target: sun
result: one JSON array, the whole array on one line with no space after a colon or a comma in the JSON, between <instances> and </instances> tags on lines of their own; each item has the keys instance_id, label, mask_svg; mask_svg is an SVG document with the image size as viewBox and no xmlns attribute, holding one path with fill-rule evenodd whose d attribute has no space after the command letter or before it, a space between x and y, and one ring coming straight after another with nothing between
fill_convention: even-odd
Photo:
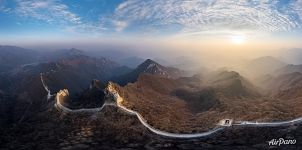
<instances>
[{"instance_id":1,"label":"sun","mask_svg":"<svg viewBox=\"0 0 302 150\"><path fill-rule=\"evenodd\" d=\"M244 44L246 40L245 36L239 35L235 35L230 37L230 41L234 44L239 45Z\"/></svg>"}]
</instances>

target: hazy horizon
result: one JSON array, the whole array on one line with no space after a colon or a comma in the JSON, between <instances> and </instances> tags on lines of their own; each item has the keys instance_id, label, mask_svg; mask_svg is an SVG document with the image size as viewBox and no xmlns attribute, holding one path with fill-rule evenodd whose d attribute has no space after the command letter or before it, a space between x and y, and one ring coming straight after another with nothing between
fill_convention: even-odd
<instances>
[{"instance_id":1,"label":"hazy horizon","mask_svg":"<svg viewBox=\"0 0 302 150\"><path fill-rule=\"evenodd\" d=\"M212 0L182 1L176 0L159 2L154 0L146 1L132 0L104 1L88 0L73 2L66 0L32 0L28 1L22 0L9 1L5 0L0 0L0 19L5 21L0 24L0 44L18 46L38 50L53 50L75 48L90 51L113 50L123 52L130 55L147 58L172 59L176 57L185 56L203 64L210 61L222 64L238 63L245 59L252 59L263 56L272 56L280 58L289 50L302 48L301 24L302 16L302 0L290 1L228 1ZM299 63L286 58L287 63Z\"/></svg>"}]
</instances>

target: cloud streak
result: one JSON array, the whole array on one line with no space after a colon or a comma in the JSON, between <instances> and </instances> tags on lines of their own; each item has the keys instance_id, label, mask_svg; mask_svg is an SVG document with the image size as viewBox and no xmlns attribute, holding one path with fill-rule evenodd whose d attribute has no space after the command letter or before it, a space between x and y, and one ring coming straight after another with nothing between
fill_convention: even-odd
<instances>
[{"instance_id":1,"label":"cloud streak","mask_svg":"<svg viewBox=\"0 0 302 150\"><path fill-rule=\"evenodd\" d=\"M20 22L24 21L28 22L32 21L37 24L44 23L49 23L44 27L49 28L57 28L64 32L92 34L98 36L100 35L127 36L133 33L134 36L139 35L154 37L154 35L160 36L165 35L197 37L198 39L202 35L225 35L226 33L243 34L250 34L267 33L283 31L287 32L302 28L302 0L201 0L125 0L122 2L111 2L115 4L98 7L87 5L87 1L82 1L75 5L73 3L61 0L0 0L0 13L10 14ZM97 0L93 0L90 4L98 4ZM48 24L53 25L49 27Z\"/></svg>"},{"instance_id":2,"label":"cloud streak","mask_svg":"<svg viewBox=\"0 0 302 150\"><path fill-rule=\"evenodd\" d=\"M7 2L5 1L7 0L0 0L0 14L1 12L6 13L11 13L11 8L8 8L5 6Z\"/></svg>"},{"instance_id":3,"label":"cloud streak","mask_svg":"<svg viewBox=\"0 0 302 150\"><path fill-rule=\"evenodd\" d=\"M163 1L153 0L144 1L138 0L127 0L118 6L115 11L115 20L125 20L130 23L136 23L137 26L158 27L173 25L178 25L182 27L180 32L189 32L217 30L244 30L273 32L280 31L290 31L301 27L302 9L302 4L301 0L285 2L286 1L277 1L265 0L261 1L251 0L236 0L232 1L224 0L167 0Z\"/></svg>"},{"instance_id":4,"label":"cloud streak","mask_svg":"<svg viewBox=\"0 0 302 150\"><path fill-rule=\"evenodd\" d=\"M69 11L68 6L60 3L58 1L52 0L48 0L44 1L40 0L18 0L17 3L16 9L16 13L22 16L27 17L31 17L39 20L46 21L50 23L58 22L63 23L67 23L80 24L81 22L81 18L75 14Z\"/></svg>"},{"instance_id":5,"label":"cloud streak","mask_svg":"<svg viewBox=\"0 0 302 150\"><path fill-rule=\"evenodd\" d=\"M59 0L16 0L16 8L14 8L14 12L19 16L27 18L32 18L36 20L44 21L50 24L53 24L58 26L65 31L72 33L83 33L87 32L89 33L93 32L95 33L103 31L105 28L100 24L102 23L94 22L89 22L83 21L83 17L82 19L78 14L71 12L69 6L63 3Z\"/></svg>"}]
</instances>

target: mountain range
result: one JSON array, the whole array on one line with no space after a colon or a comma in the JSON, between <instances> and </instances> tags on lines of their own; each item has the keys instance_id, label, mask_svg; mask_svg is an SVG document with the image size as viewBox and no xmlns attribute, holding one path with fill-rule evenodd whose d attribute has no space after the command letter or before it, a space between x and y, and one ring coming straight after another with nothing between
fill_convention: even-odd
<instances>
[{"instance_id":1,"label":"mountain range","mask_svg":"<svg viewBox=\"0 0 302 150\"><path fill-rule=\"evenodd\" d=\"M202 70L191 76L185 71L177 68L165 66L151 59L142 60L135 57L128 57L136 63L130 65L118 60L111 60L100 56L94 57L74 48L67 50L61 50L44 53L11 46L0 46L0 58L4 58L0 67L0 123L8 131L13 131L17 128L34 125L41 126L39 121L46 116L50 116L45 124L52 122L63 124L64 130L72 125L64 119L56 119L63 116L53 107L54 99L48 99L42 80L52 94L56 94L59 90L66 89L71 93L70 97L63 102L64 106L74 109L101 107L105 103L107 82L111 81L123 100L122 105L129 109L139 112L152 127L163 131L175 133L193 133L207 131L215 127L220 120L231 117L235 121L245 120L250 121L277 121L293 119L302 115L301 107L302 91L302 71L300 65L287 64L274 57L262 57L243 64L244 70L232 70L228 69L212 70ZM104 120L115 122L128 117L119 111L109 107L105 109ZM257 82L245 74L249 73L257 76ZM126 128L114 123L110 123L112 128ZM125 124L134 124L135 116L130 119ZM110 116L110 120L105 116L109 114L119 114L119 116ZM118 134L112 131L101 131L111 134ZM77 116L67 116L77 121ZM98 125L102 126L100 122L96 121ZM21 50L27 54L20 53Z\"/></svg>"}]
</instances>

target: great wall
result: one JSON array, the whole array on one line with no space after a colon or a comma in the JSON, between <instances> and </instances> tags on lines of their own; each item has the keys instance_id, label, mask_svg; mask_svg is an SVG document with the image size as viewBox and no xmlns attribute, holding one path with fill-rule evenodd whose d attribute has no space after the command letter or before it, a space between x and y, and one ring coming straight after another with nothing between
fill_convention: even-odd
<instances>
[{"instance_id":1,"label":"great wall","mask_svg":"<svg viewBox=\"0 0 302 150\"><path fill-rule=\"evenodd\" d=\"M142 116L142 115L137 112L133 110L129 109L122 105L123 99L119 94L114 88L111 83L109 83L106 89L107 94L109 94L113 97L114 103L111 103L105 102L102 107L96 108L88 108L76 109L72 109L65 107L62 103L69 95L69 93L67 89L60 90L60 91L55 94L55 107L60 111L66 113L93 113L102 111L102 109L106 106L113 106L117 107L121 109L128 114L137 116L137 117L142 124L152 132L159 135L172 138L196 138L209 136L228 127L235 126L261 127L269 127L284 126L288 126L302 122L302 117L287 121L271 122L261 122L241 121L237 121L233 123L233 119L224 119L219 122L215 128L209 131L200 133L186 134L171 133L164 131L159 130L153 127L149 124L147 122ZM48 100L52 97L51 92L48 88L43 79L43 75L41 72L41 80L42 84L47 92L48 92L47 99Z\"/></svg>"}]
</instances>

